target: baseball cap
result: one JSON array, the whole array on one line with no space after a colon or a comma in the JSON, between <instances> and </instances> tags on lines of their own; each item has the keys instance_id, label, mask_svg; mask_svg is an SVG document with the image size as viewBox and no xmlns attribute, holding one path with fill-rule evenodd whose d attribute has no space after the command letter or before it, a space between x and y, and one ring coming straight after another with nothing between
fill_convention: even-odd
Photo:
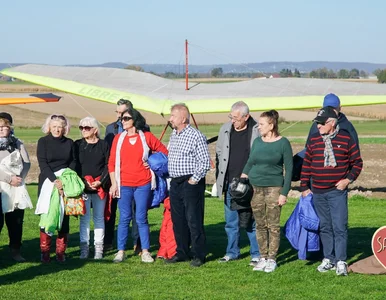
<instances>
[{"instance_id":1,"label":"baseball cap","mask_svg":"<svg viewBox=\"0 0 386 300\"><path fill-rule=\"evenodd\" d=\"M318 111L317 115L314 119L313 121L317 123L324 123L330 118L338 118L336 111L335 112L334 107L328 106L326 107L324 107Z\"/></svg>"},{"instance_id":2,"label":"baseball cap","mask_svg":"<svg viewBox=\"0 0 386 300\"><path fill-rule=\"evenodd\" d=\"M323 107L331 106L332 107L336 108L340 107L340 101L339 97L332 93L328 94L324 97Z\"/></svg>"}]
</instances>

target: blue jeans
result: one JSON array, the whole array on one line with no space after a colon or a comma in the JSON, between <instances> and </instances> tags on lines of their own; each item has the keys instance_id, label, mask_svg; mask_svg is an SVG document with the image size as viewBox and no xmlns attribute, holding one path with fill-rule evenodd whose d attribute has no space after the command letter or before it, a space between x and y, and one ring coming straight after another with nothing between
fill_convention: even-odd
<instances>
[{"instance_id":1,"label":"blue jeans","mask_svg":"<svg viewBox=\"0 0 386 300\"><path fill-rule=\"evenodd\" d=\"M228 242L226 251L226 255L233 259L237 259L240 254L239 242L240 236L239 219L238 212L230 209L231 197L229 191L225 194L225 203L224 207L225 211L225 230L228 238ZM259 249L256 237L256 231L255 220L246 230L250 245L250 253L252 258L257 258L260 256Z\"/></svg>"},{"instance_id":2,"label":"blue jeans","mask_svg":"<svg viewBox=\"0 0 386 300\"><path fill-rule=\"evenodd\" d=\"M320 194L313 194L314 205L320 221L320 235L323 246L323 251L324 257L329 259L334 263L338 261L345 261L347 258L347 242L348 214L347 193L347 189L342 191L336 189L334 190Z\"/></svg>"},{"instance_id":3,"label":"blue jeans","mask_svg":"<svg viewBox=\"0 0 386 300\"><path fill-rule=\"evenodd\" d=\"M142 249L150 249L150 235L148 221L148 208L150 204L152 194L151 187L151 183L138 187L134 187L122 186L120 190L120 195L121 197L118 201L118 206L120 213L118 228L118 237L117 244L118 250L125 250L126 245L129 233L129 225L132 218L132 200L134 199L136 207L135 215L142 247Z\"/></svg>"}]
</instances>

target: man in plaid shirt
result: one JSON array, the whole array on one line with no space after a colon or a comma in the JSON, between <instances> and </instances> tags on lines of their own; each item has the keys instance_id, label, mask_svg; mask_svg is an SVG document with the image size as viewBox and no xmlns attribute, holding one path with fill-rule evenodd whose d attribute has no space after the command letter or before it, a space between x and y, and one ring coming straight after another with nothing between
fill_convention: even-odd
<instances>
[{"instance_id":1,"label":"man in plaid shirt","mask_svg":"<svg viewBox=\"0 0 386 300\"><path fill-rule=\"evenodd\" d=\"M169 121L173 128L173 132L169 144L168 164L169 174L172 179L170 185L170 193L171 213L173 224L173 228L177 246L177 252L175 256L165 262L170 263L174 263L189 260L189 246L191 243L191 252L194 258L191 262L191 266L198 267L202 265L205 261L206 252L205 247L205 237L203 221L204 220L205 178L207 172L210 168L210 158L206 138L201 132L191 126L189 122L190 114L188 107L184 104L177 104L172 106L171 113Z\"/></svg>"}]
</instances>

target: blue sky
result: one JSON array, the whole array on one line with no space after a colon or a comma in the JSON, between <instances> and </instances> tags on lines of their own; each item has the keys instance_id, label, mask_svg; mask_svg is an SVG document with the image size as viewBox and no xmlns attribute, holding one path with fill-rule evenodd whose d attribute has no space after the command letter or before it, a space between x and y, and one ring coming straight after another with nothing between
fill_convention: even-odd
<instances>
[{"instance_id":1,"label":"blue sky","mask_svg":"<svg viewBox=\"0 0 386 300\"><path fill-rule=\"evenodd\" d=\"M1 13L0 30L0 62L7 63L90 64L107 62L180 64L184 59L184 41L188 38L190 45L190 64L246 63L270 61L336 61L386 63L386 28L383 21L386 10L386 1L376 0L371 1L355 0L279 0L275 1L245 0L233 1L205 0L186 1L150 0L145 1L117 0L104 1L96 0L72 0L62 1L34 0L2 1L0 8Z\"/></svg>"}]
</instances>

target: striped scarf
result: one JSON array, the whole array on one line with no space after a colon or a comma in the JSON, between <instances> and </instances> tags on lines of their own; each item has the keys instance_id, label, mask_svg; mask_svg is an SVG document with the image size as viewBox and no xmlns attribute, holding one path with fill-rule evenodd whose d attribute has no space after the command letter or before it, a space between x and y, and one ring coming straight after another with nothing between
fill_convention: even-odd
<instances>
[{"instance_id":1,"label":"striped scarf","mask_svg":"<svg viewBox=\"0 0 386 300\"><path fill-rule=\"evenodd\" d=\"M337 125L335 131L331 133L326 135L322 135L323 140L325 144L324 155L324 166L327 167L336 167L337 165L333 150L333 148L331 140L338 134L339 130L339 125Z\"/></svg>"}]
</instances>

